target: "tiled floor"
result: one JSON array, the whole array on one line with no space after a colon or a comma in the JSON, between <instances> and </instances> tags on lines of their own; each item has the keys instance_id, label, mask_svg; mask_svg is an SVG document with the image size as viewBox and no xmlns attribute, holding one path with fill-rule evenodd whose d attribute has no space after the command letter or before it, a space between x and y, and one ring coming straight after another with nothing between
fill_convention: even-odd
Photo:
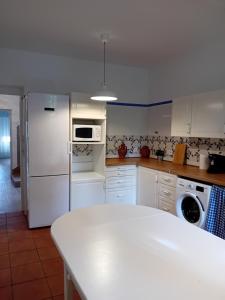
<instances>
[{"instance_id":1,"label":"tiled floor","mask_svg":"<svg viewBox=\"0 0 225 300\"><path fill-rule=\"evenodd\" d=\"M11 212L20 211L21 209L21 189L19 188L15 188L12 183L11 181L10 174L10 160L8 159L0 159L0 212Z\"/></svg>"},{"instance_id":2,"label":"tiled floor","mask_svg":"<svg viewBox=\"0 0 225 300\"><path fill-rule=\"evenodd\" d=\"M26 219L21 212L0 214L0 300L37 300L46 299L59 300L63 299L63 264L58 252L51 238L49 228L37 229L29 230L27 226ZM76 292L74 290L74 300L80 299Z\"/></svg>"}]
</instances>

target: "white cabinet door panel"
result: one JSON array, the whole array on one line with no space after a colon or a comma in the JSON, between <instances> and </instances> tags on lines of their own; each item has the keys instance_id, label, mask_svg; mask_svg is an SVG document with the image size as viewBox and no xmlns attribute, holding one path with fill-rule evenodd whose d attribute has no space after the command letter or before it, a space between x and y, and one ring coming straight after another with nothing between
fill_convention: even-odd
<instances>
[{"instance_id":1,"label":"white cabinet door panel","mask_svg":"<svg viewBox=\"0 0 225 300\"><path fill-rule=\"evenodd\" d=\"M158 207L157 200L157 172L153 170L147 168L141 167L139 167L138 172L138 193L137 204L141 205L150 206L156 208Z\"/></svg>"},{"instance_id":2,"label":"white cabinet door panel","mask_svg":"<svg viewBox=\"0 0 225 300\"><path fill-rule=\"evenodd\" d=\"M69 211L69 175L63 175L61 176L33 177L30 177L28 183L28 213L29 227L32 228L38 227L47 226L51 225L57 218L61 216L65 213Z\"/></svg>"},{"instance_id":3,"label":"white cabinet door panel","mask_svg":"<svg viewBox=\"0 0 225 300\"><path fill-rule=\"evenodd\" d=\"M201 137L225 138L225 133L224 129L225 123L225 91L214 91L216 92L211 92L195 95L193 96L192 107L192 136Z\"/></svg>"},{"instance_id":4,"label":"white cabinet door panel","mask_svg":"<svg viewBox=\"0 0 225 300\"><path fill-rule=\"evenodd\" d=\"M104 182L92 182L78 183L72 182L71 187L71 197L70 210L76 209L77 208L88 207L97 204L103 204L105 201L105 197Z\"/></svg>"},{"instance_id":5,"label":"white cabinet door panel","mask_svg":"<svg viewBox=\"0 0 225 300\"><path fill-rule=\"evenodd\" d=\"M29 155L28 153L29 167L29 176L41 176L52 175L69 174L69 154L68 150L69 136L69 96L62 96L42 94L31 94L28 98L28 141L29 139L28 147Z\"/></svg>"},{"instance_id":6,"label":"white cabinet door panel","mask_svg":"<svg viewBox=\"0 0 225 300\"><path fill-rule=\"evenodd\" d=\"M106 193L106 203L113 203L130 204L136 204L136 188L132 189L133 188L126 190L107 190Z\"/></svg>"},{"instance_id":7,"label":"white cabinet door panel","mask_svg":"<svg viewBox=\"0 0 225 300\"><path fill-rule=\"evenodd\" d=\"M182 97L173 100L172 109L172 116L171 131L171 135L174 136L191 136L191 114L192 108L191 97Z\"/></svg>"}]
</instances>

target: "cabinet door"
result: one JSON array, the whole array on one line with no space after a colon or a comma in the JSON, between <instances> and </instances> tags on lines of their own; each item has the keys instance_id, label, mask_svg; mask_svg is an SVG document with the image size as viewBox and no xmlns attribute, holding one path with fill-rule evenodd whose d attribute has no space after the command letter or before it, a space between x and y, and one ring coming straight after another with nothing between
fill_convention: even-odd
<instances>
[{"instance_id":1,"label":"cabinet door","mask_svg":"<svg viewBox=\"0 0 225 300\"><path fill-rule=\"evenodd\" d=\"M149 168L139 167L138 172L138 191L137 204L141 205L150 206L156 208L158 207L157 200L157 172L150 169Z\"/></svg>"},{"instance_id":2,"label":"cabinet door","mask_svg":"<svg viewBox=\"0 0 225 300\"><path fill-rule=\"evenodd\" d=\"M129 189L125 190L126 189L120 190L112 190L106 189L106 203L115 203L132 204L136 204L136 188L134 187L130 187Z\"/></svg>"},{"instance_id":3,"label":"cabinet door","mask_svg":"<svg viewBox=\"0 0 225 300\"><path fill-rule=\"evenodd\" d=\"M224 129L225 125L225 91L214 91L216 92L211 92L195 95L193 96L192 111L192 136L199 137L224 138L225 138L225 133Z\"/></svg>"},{"instance_id":4,"label":"cabinet door","mask_svg":"<svg viewBox=\"0 0 225 300\"><path fill-rule=\"evenodd\" d=\"M98 182L80 183L72 182L71 189L71 197L70 210L72 210L78 208L88 207L97 204L103 204L105 201L105 197L104 182Z\"/></svg>"},{"instance_id":5,"label":"cabinet door","mask_svg":"<svg viewBox=\"0 0 225 300\"><path fill-rule=\"evenodd\" d=\"M192 101L192 97L182 97L173 100L172 109L172 114L171 135L173 136L191 136L191 119Z\"/></svg>"},{"instance_id":6,"label":"cabinet door","mask_svg":"<svg viewBox=\"0 0 225 300\"><path fill-rule=\"evenodd\" d=\"M172 108L172 104L168 104L166 105L162 105L151 107L148 110L148 119L149 133L150 135L159 136L170 136L171 134L171 120Z\"/></svg>"}]
</instances>

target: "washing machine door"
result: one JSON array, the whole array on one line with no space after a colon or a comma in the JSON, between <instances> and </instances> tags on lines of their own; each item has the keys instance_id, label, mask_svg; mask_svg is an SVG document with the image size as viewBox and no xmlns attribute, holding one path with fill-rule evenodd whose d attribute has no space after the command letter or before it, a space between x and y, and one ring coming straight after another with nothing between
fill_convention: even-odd
<instances>
[{"instance_id":1,"label":"washing machine door","mask_svg":"<svg viewBox=\"0 0 225 300\"><path fill-rule=\"evenodd\" d=\"M205 217L205 212L202 204L200 200L196 195L189 192L181 193L177 200L176 207L177 216L182 219L186 220L186 221L195 225L201 227L204 225Z\"/></svg>"}]
</instances>

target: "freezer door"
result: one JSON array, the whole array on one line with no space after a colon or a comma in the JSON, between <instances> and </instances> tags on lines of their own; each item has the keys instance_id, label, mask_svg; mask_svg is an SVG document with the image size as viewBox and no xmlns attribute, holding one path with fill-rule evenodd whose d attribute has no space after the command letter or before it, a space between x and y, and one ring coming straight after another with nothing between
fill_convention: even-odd
<instances>
[{"instance_id":1,"label":"freezer door","mask_svg":"<svg viewBox=\"0 0 225 300\"><path fill-rule=\"evenodd\" d=\"M29 176L45 176L52 175L69 174L69 153L68 149L69 137L69 96L62 96L43 94L30 94L28 97L28 152L29 168L28 166Z\"/></svg>"},{"instance_id":2,"label":"freezer door","mask_svg":"<svg viewBox=\"0 0 225 300\"><path fill-rule=\"evenodd\" d=\"M61 216L65 213L69 211L69 175L64 175L60 176L56 176L40 177L30 178L28 183L29 187L28 192L28 214L29 228L33 228L37 227L48 226L52 224L57 218Z\"/></svg>"}]
</instances>

